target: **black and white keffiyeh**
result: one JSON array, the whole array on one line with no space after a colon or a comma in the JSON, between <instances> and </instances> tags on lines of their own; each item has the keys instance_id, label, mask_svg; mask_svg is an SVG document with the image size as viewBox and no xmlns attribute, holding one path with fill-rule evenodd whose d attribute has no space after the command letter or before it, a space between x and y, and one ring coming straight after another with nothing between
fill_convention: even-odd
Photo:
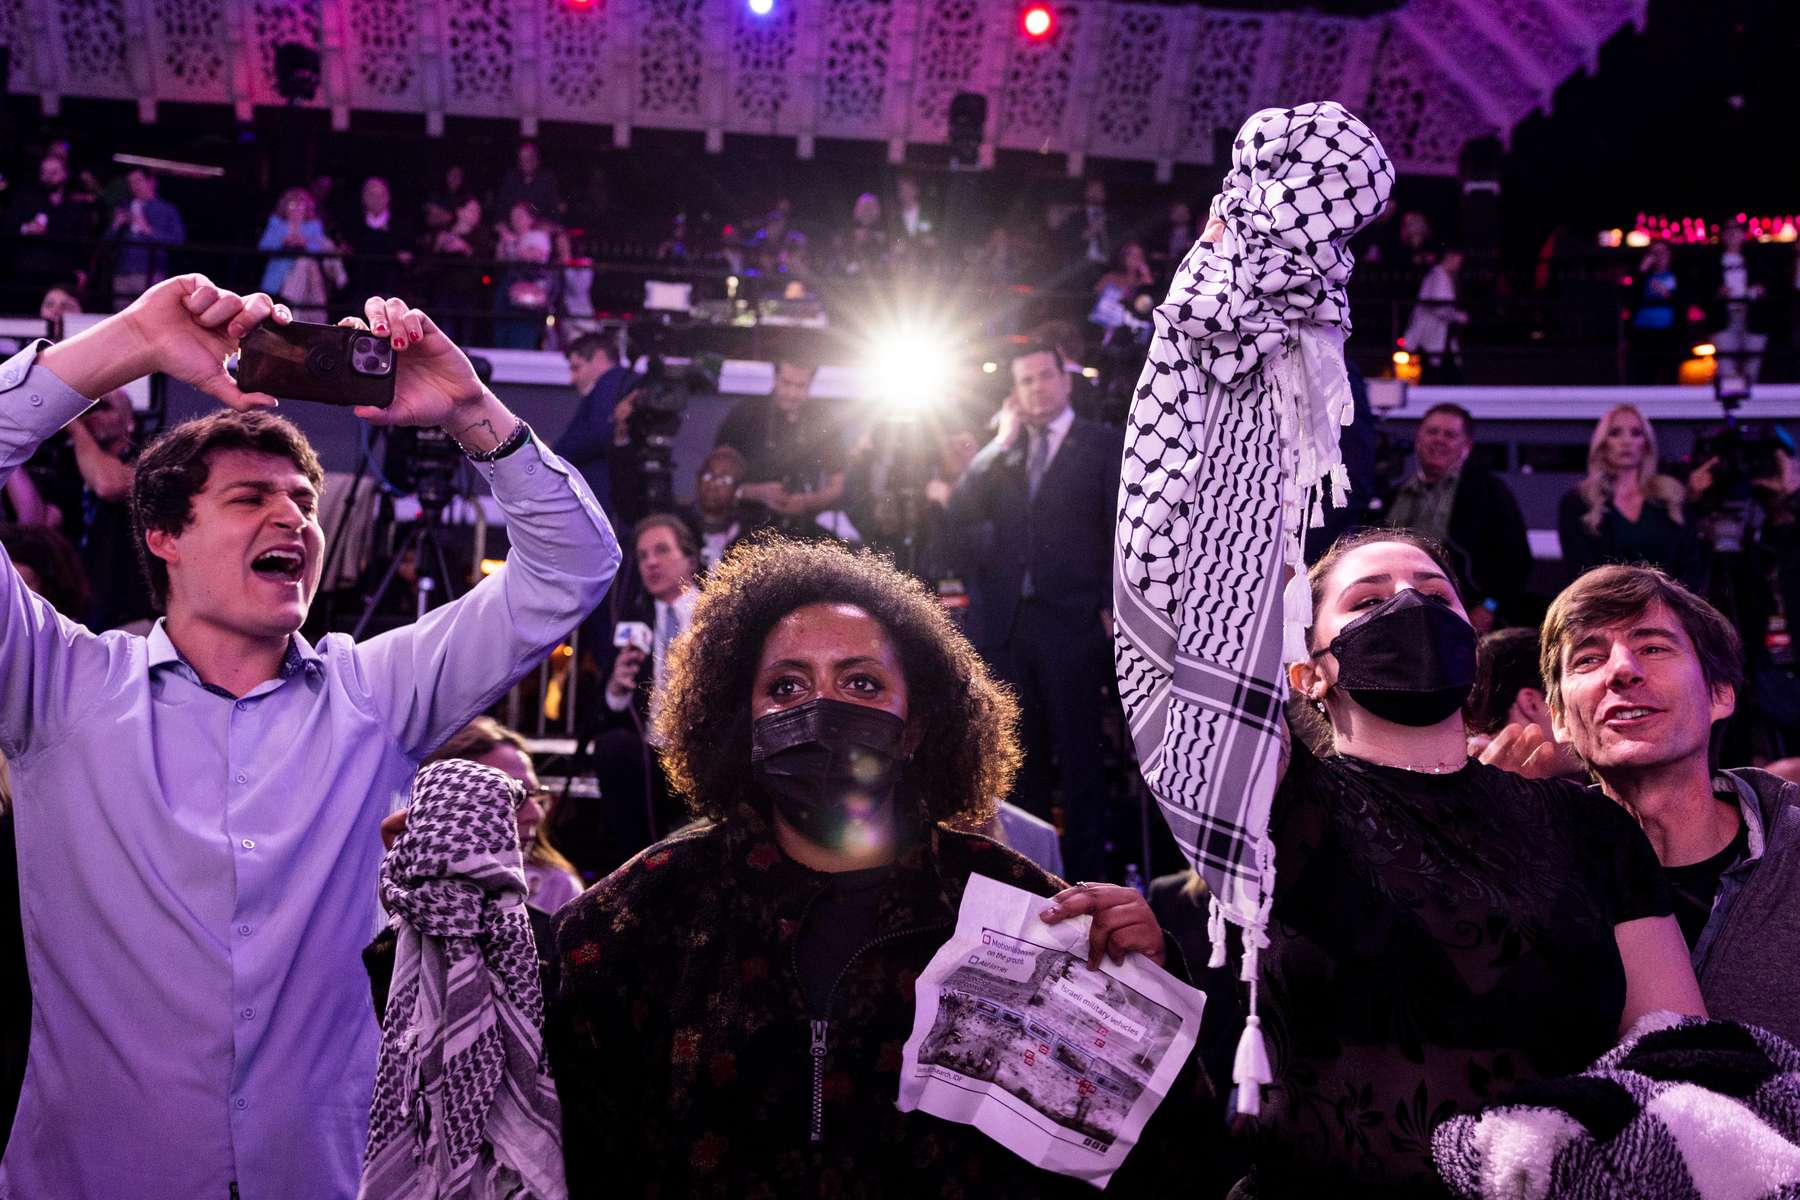
<instances>
[{"instance_id":1,"label":"black and white keffiyeh","mask_svg":"<svg viewBox=\"0 0 1800 1200\"><path fill-rule=\"evenodd\" d=\"M416 776L405 830L385 857L380 870L381 893L395 919L398 945L381 1046L360 1195L363 1200L557 1200L567 1197L561 1152L559 1107L542 1045L542 999L515 816L523 787L499 770L463 760L445 760L426 767Z\"/></svg>"},{"instance_id":2,"label":"black and white keffiyeh","mask_svg":"<svg viewBox=\"0 0 1800 1200\"><path fill-rule=\"evenodd\" d=\"M1225 226L1222 241L1192 247L1155 317L1155 332L1130 412L1122 472L1114 577L1115 655L1120 687L1143 773L1178 842L1213 891L1214 966L1223 964L1225 919L1245 927L1244 978L1252 982L1249 1029L1240 1048L1239 1109L1255 1113L1258 1091L1244 1080L1268 1077L1255 1010L1254 979L1274 876L1267 827L1279 759L1286 662L1306 658L1304 632L1312 617L1300 554L1304 532L1317 518L1321 483L1333 477L1338 498L1346 490L1337 437L1353 413L1342 349L1350 318L1344 289L1353 261L1346 239L1382 212L1393 181L1392 166L1372 131L1337 103L1323 102L1253 114L1234 141L1233 164L1211 209Z\"/></svg>"},{"instance_id":3,"label":"black and white keffiyeh","mask_svg":"<svg viewBox=\"0 0 1800 1200\"><path fill-rule=\"evenodd\" d=\"M1800 1052L1775 1034L1732 1022L1654 1013L1640 1020L1623 1042L1579 1076L1523 1085L1503 1104L1444 1122L1432 1133L1433 1157L1442 1178L1459 1196L1484 1200L1637 1200L1648 1197L1705 1200L1789 1200L1800 1195Z\"/></svg>"}]
</instances>

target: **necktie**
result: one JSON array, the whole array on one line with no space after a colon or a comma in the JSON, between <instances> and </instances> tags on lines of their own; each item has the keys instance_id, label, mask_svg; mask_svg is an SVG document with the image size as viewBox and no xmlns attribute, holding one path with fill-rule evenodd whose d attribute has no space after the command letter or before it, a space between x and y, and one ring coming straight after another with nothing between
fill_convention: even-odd
<instances>
[{"instance_id":1,"label":"necktie","mask_svg":"<svg viewBox=\"0 0 1800 1200\"><path fill-rule=\"evenodd\" d=\"M1027 465L1028 487L1028 498L1034 499L1047 468L1049 456L1049 438L1047 430L1031 429L1029 433L1031 442Z\"/></svg>"}]
</instances>

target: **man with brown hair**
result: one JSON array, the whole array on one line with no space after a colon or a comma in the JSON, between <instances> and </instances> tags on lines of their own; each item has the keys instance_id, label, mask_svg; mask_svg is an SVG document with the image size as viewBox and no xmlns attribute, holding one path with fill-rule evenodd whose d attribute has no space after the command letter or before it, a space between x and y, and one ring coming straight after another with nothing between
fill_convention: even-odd
<instances>
[{"instance_id":1,"label":"man with brown hair","mask_svg":"<svg viewBox=\"0 0 1800 1200\"><path fill-rule=\"evenodd\" d=\"M364 306L368 326L397 352L393 405L355 410L372 423L441 425L481 467L508 519L512 553L504 568L420 622L360 643L334 633L314 647L298 634L321 576L320 465L299 430L267 412L275 398L239 392L224 359L259 321L290 319L264 294L241 298L194 274L157 284L123 312L56 346L39 341L0 365L0 480L98 396L156 370L209 393L232 409L179 426L146 450L134 471L132 509L153 594L166 614L146 637L92 633L52 612L0 555L0 750L12 761L24 934L34 996L29 1068L0 1173L0 1196L349 1200L357 1191L378 1043L357 954L377 927L378 824L425 757L533 666L603 595L618 565L617 542L584 483L481 383L469 361L424 313L375 297Z\"/></svg>"},{"instance_id":2,"label":"man with brown hair","mask_svg":"<svg viewBox=\"0 0 1800 1200\"><path fill-rule=\"evenodd\" d=\"M1712 760L1713 728L1733 714L1742 671L1738 636L1724 615L1655 568L1607 565L1584 574L1552 603L1541 633L1541 667L1557 739L1571 743L1607 793L1638 818L1662 865L1708 1009L1713 1016L1748 1022L1800 1042L1800 992L1793 984L1800 965L1800 787L1757 769L1718 770Z\"/></svg>"}]
</instances>

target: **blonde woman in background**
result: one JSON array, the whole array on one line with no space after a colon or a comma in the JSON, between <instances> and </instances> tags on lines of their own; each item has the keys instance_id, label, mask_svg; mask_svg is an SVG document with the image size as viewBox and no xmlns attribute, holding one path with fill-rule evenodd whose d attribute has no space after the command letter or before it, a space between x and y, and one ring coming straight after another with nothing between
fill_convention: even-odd
<instances>
[{"instance_id":1,"label":"blonde woman in background","mask_svg":"<svg viewBox=\"0 0 1800 1200\"><path fill-rule=\"evenodd\" d=\"M1656 566L1695 589L1702 587L1704 570L1698 539L1685 514L1686 488L1675 479L1658 473L1658 448L1653 428L1636 407L1627 404L1614 407L1599 420L1590 439L1587 476L1564 496L1559 507L1558 525L1563 557L1574 576L1602 563L1642 563Z\"/></svg>"}]
</instances>

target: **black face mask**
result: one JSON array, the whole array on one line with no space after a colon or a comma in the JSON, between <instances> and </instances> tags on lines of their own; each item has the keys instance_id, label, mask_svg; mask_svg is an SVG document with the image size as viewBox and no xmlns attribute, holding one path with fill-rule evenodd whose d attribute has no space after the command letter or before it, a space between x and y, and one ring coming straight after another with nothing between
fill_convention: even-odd
<instances>
[{"instance_id":1,"label":"black face mask","mask_svg":"<svg viewBox=\"0 0 1800 1200\"><path fill-rule=\"evenodd\" d=\"M1458 615L1444 598L1407 588L1344 626L1327 648L1338 660L1338 683L1359 705L1381 718L1403 725L1422 727L1438 724L1459 710L1468 697L1474 679L1476 635L1470 623Z\"/></svg>"},{"instance_id":2,"label":"black face mask","mask_svg":"<svg viewBox=\"0 0 1800 1200\"><path fill-rule=\"evenodd\" d=\"M781 816L808 840L836 849L856 827L875 821L892 798L901 771L905 722L891 713L863 705L820 698L758 719L752 725L752 770L755 783L766 793Z\"/></svg>"}]
</instances>

